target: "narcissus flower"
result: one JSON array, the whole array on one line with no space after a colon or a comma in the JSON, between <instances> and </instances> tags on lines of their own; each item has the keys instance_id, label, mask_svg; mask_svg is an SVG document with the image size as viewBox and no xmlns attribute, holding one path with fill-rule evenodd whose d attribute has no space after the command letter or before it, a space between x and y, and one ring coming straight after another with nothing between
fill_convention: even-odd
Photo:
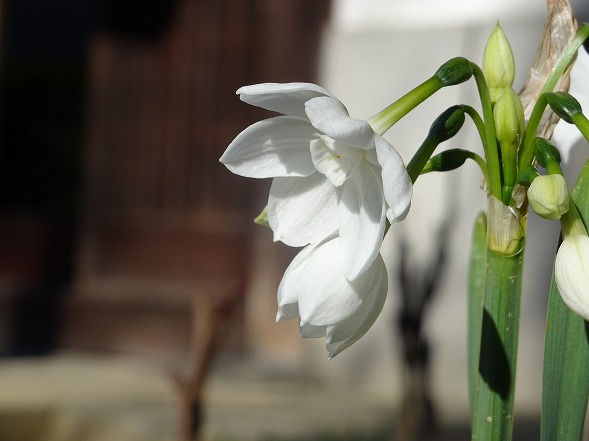
<instances>
[{"instance_id":1,"label":"narcissus flower","mask_svg":"<svg viewBox=\"0 0 589 441\"><path fill-rule=\"evenodd\" d=\"M563 241L558 250L555 262L555 280L559 291L563 300L572 311L586 320L589 320L589 237L584 234L577 234L566 237Z\"/></svg>"},{"instance_id":2,"label":"narcissus flower","mask_svg":"<svg viewBox=\"0 0 589 441\"><path fill-rule=\"evenodd\" d=\"M344 105L323 88L309 83L267 83L242 87L237 91L242 101L283 115L257 122L240 133L228 147L220 160L230 171L243 176L257 178L274 178L270 191L267 211L269 224L274 233L274 239L295 247L318 243L334 234L338 234L339 259L342 272L349 281L358 278L377 259L384 234L386 218L392 223L404 218L409 208L412 194L412 184L399 153L365 121L350 117Z\"/></svg>"},{"instance_id":3,"label":"narcissus flower","mask_svg":"<svg viewBox=\"0 0 589 441\"><path fill-rule=\"evenodd\" d=\"M302 337L325 337L330 359L354 343L368 331L382 310L386 298L388 281L386 268L380 253L363 274L351 281L342 275L345 259L341 252L341 239L335 236L319 243L307 246L296 256L287 269L279 286L277 320L290 319L300 316L300 331Z\"/></svg>"}]
</instances>

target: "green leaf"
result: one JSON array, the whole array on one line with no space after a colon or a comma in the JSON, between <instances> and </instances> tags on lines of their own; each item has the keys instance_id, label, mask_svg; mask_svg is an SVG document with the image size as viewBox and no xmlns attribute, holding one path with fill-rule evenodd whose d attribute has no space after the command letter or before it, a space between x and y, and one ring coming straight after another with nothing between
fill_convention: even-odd
<instances>
[{"instance_id":1,"label":"green leaf","mask_svg":"<svg viewBox=\"0 0 589 441\"><path fill-rule=\"evenodd\" d=\"M478 368L482 319L486 273L486 260L487 250L486 246L487 220L485 213L480 213L475 220L475 224L473 230L470 254L468 281L468 365L469 387L469 394L472 416L475 397L476 386L478 375Z\"/></svg>"},{"instance_id":2,"label":"green leaf","mask_svg":"<svg viewBox=\"0 0 589 441\"><path fill-rule=\"evenodd\" d=\"M512 440L513 424L513 407L519 331L521 288L525 239L525 215L514 211L490 195L488 202L486 272L485 281L485 290L481 324L478 372L472 420L472 441L508 441Z\"/></svg>"},{"instance_id":3,"label":"green leaf","mask_svg":"<svg viewBox=\"0 0 589 441\"><path fill-rule=\"evenodd\" d=\"M572 312L563 302L558 291L553 276L550 293L547 317L544 362L541 427L541 441L579 441L582 435L589 394L589 327L587 322ZM571 199L575 204L585 225L589 219L589 161L585 165L571 194Z\"/></svg>"}]
</instances>

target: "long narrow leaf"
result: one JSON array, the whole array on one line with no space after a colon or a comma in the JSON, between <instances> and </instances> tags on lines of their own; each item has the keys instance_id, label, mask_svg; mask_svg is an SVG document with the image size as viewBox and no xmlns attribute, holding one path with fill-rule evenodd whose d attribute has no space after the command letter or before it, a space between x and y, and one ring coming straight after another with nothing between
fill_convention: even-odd
<instances>
[{"instance_id":1,"label":"long narrow leaf","mask_svg":"<svg viewBox=\"0 0 589 441\"><path fill-rule=\"evenodd\" d=\"M468 292L468 366L469 394L471 410L471 415L473 415L476 386L478 375L478 367L479 359L481 330L486 272L486 258L487 250L486 246L487 220L485 213L480 213L475 220L475 224L473 229L471 249L470 252Z\"/></svg>"},{"instance_id":2,"label":"long narrow leaf","mask_svg":"<svg viewBox=\"0 0 589 441\"><path fill-rule=\"evenodd\" d=\"M482 313L478 373L472 421L472 441L508 441L512 440L513 424L513 406L518 345L521 291L525 237L525 215L512 209L493 197L488 198L487 247L484 303Z\"/></svg>"}]
</instances>

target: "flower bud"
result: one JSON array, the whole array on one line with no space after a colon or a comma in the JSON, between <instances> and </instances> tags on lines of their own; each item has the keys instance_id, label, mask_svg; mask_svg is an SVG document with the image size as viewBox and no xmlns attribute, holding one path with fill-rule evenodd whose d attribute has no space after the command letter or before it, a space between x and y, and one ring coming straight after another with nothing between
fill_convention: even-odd
<instances>
[{"instance_id":1,"label":"flower bud","mask_svg":"<svg viewBox=\"0 0 589 441\"><path fill-rule=\"evenodd\" d=\"M456 135L462 126L465 120L464 109L460 106L456 105L449 108L441 114L433 123L429 131L428 137L437 139L436 140L440 143L449 139Z\"/></svg>"},{"instance_id":2,"label":"flower bud","mask_svg":"<svg viewBox=\"0 0 589 441\"><path fill-rule=\"evenodd\" d=\"M562 119L569 124L573 123L572 116L583 113L580 103L570 94L563 92L557 92L555 93L550 93L546 94L547 101L553 111Z\"/></svg>"},{"instance_id":3,"label":"flower bud","mask_svg":"<svg viewBox=\"0 0 589 441\"><path fill-rule=\"evenodd\" d=\"M542 175L535 178L531 184L527 193L529 202L532 209L541 217L545 219L552 220L560 219L561 216L569 210L569 194L566 182L563 176L558 174L552 174L550 175Z\"/></svg>"},{"instance_id":4,"label":"flower bud","mask_svg":"<svg viewBox=\"0 0 589 441\"><path fill-rule=\"evenodd\" d=\"M565 238L558 250L555 261L555 281L561 296L563 300L572 311L586 320L589 320L589 236L581 234L576 234Z\"/></svg>"},{"instance_id":5,"label":"flower bud","mask_svg":"<svg viewBox=\"0 0 589 441\"><path fill-rule=\"evenodd\" d=\"M497 24L487 43L483 57L482 69L490 91L492 101L495 102L498 98L503 88L511 88L515 77L515 64L513 54L511 48L507 39L499 24Z\"/></svg>"},{"instance_id":6,"label":"flower bud","mask_svg":"<svg viewBox=\"0 0 589 441\"><path fill-rule=\"evenodd\" d=\"M422 174L430 172L441 172L455 170L464 164L466 160L473 156L471 151L460 149L449 149L451 150L446 150L430 158L430 159L422 170Z\"/></svg>"},{"instance_id":7,"label":"flower bud","mask_svg":"<svg viewBox=\"0 0 589 441\"><path fill-rule=\"evenodd\" d=\"M472 65L468 59L461 57L456 57L449 60L442 65L438 69L434 74L433 77L437 78L442 83L442 87L456 85L467 81L473 75Z\"/></svg>"},{"instance_id":8,"label":"flower bud","mask_svg":"<svg viewBox=\"0 0 589 441\"><path fill-rule=\"evenodd\" d=\"M505 89L496 102L493 111L497 139L501 143L512 145L519 143L524 129L524 113L523 106L519 97L511 87Z\"/></svg>"},{"instance_id":9,"label":"flower bud","mask_svg":"<svg viewBox=\"0 0 589 441\"><path fill-rule=\"evenodd\" d=\"M535 153L538 164L544 168L547 168L550 162L555 162L560 165L561 160L560 153L558 149L545 138L538 137L534 139L535 149Z\"/></svg>"}]
</instances>

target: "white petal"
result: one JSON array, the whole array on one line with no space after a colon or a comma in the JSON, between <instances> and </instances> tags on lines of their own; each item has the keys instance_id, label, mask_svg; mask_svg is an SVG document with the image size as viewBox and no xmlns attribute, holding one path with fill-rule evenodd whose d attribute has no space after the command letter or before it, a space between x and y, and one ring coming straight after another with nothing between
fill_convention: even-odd
<instances>
[{"instance_id":1,"label":"white petal","mask_svg":"<svg viewBox=\"0 0 589 441\"><path fill-rule=\"evenodd\" d=\"M291 319L299 315L298 306L298 300L301 293L299 279L304 275L309 256L311 255L316 245L309 245L299 252L292 261L287 268L279 285L277 297L278 305L278 311L276 320Z\"/></svg>"},{"instance_id":2,"label":"white petal","mask_svg":"<svg viewBox=\"0 0 589 441\"><path fill-rule=\"evenodd\" d=\"M338 187L342 185L350 175L354 166L347 158L337 154L325 144L324 139L318 138L310 142L310 150L313 163L317 171L325 175L334 186Z\"/></svg>"},{"instance_id":3,"label":"white petal","mask_svg":"<svg viewBox=\"0 0 589 441\"><path fill-rule=\"evenodd\" d=\"M343 104L335 98L327 97L317 97L305 103L305 107L306 113L312 125L328 136L334 139L353 147L364 149L369 149L374 147L374 132L371 126L365 121L353 118L349 116L347 111Z\"/></svg>"},{"instance_id":4,"label":"white petal","mask_svg":"<svg viewBox=\"0 0 589 441\"><path fill-rule=\"evenodd\" d=\"M240 99L245 102L252 105L287 115L295 116L306 119L304 107L305 102L313 98L321 96L332 96L327 90L315 84L309 83L264 83L241 87L236 93L240 95Z\"/></svg>"},{"instance_id":5,"label":"white petal","mask_svg":"<svg viewBox=\"0 0 589 441\"><path fill-rule=\"evenodd\" d=\"M232 172L242 176L260 178L283 176L307 176L315 171L310 154L310 141L317 137L315 130L307 121L293 117L281 116L260 121L250 126L240 133L228 147L219 160Z\"/></svg>"},{"instance_id":6,"label":"white petal","mask_svg":"<svg viewBox=\"0 0 589 441\"><path fill-rule=\"evenodd\" d=\"M569 92L580 103L585 115L589 114L589 83L587 79L589 78L589 56L582 46L578 50L577 56L570 75L570 85ZM552 135L551 139L559 148L563 163L567 163L570 159L571 151L578 141L583 139L581 134L574 124L570 124L560 120L557 124Z\"/></svg>"},{"instance_id":7,"label":"white petal","mask_svg":"<svg viewBox=\"0 0 589 441\"><path fill-rule=\"evenodd\" d=\"M412 183L405 166L403 160L395 148L391 145L382 137L376 135L376 149L378 161L382 168L381 172L383 181L384 197L389 208L387 212L387 219L392 223L404 219L408 212L410 207L412 195Z\"/></svg>"},{"instance_id":8,"label":"white petal","mask_svg":"<svg viewBox=\"0 0 589 441\"><path fill-rule=\"evenodd\" d=\"M353 280L369 267L379 253L383 238L385 222L385 205L381 179L375 168L364 160L344 185L342 196L339 206L341 247L344 261L344 274L349 280Z\"/></svg>"},{"instance_id":9,"label":"white petal","mask_svg":"<svg viewBox=\"0 0 589 441\"><path fill-rule=\"evenodd\" d=\"M366 295L362 290L363 286L349 282L343 275L341 271L342 258L339 245L339 239L335 238L322 244L314 249L313 253L309 256L305 270L300 276L298 281L300 292L298 301L301 320L302 325L322 326L334 324L346 319L356 312L362 304L362 297Z\"/></svg>"},{"instance_id":10,"label":"white petal","mask_svg":"<svg viewBox=\"0 0 589 441\"><path fill-rule=\"evenodd\" d=\"M338 209L336 189L323 174L316 172L310 176L302 178L275 178L271 186L268 207L268 218L269 224L274 233L274 241L281 241L290 246L296 247L319 242L337 230L338 226Z\"/></svg>"},{"instance_id":11,"label":"white petal","mask_svg":"<svg viewBox=\"0 0 589 441\"><path fill-rule=\"evenodd\" d=\"M555 279L558 289L563 300L571 310L586 320L589 320L589 237L582 235L575 235L565 239L559 247L555 261Z\"/></svg>"},{"instance_id":12,"label":"white petal","mask_svg":"<svg viewBox=\"0 0 589 441\"><path fill-rule=\"evenodd\" d=\"M316 338L325 337L326 333L326 326L316 326L306 323L308 324L301 324L300 329L300 334L302 338Z\"/></svg>"},{"instance_id":13,"label":"white petal","mask_svg":"<svg viewBox=\"0 0 589 441\"><path fill-rule=\"evenodd\" d=\"M329 354L329 358L332 358L340 352L353 344L367 332L374 323L381 312L387 296L388 284L388 278L386 268L381 255L379 255L369 269L357 279L351 283L358 286L358 290L365 293L361 308L353 315L341 322L327 327L326 336L327 349Z\"/></svg>"}]
</instances>

